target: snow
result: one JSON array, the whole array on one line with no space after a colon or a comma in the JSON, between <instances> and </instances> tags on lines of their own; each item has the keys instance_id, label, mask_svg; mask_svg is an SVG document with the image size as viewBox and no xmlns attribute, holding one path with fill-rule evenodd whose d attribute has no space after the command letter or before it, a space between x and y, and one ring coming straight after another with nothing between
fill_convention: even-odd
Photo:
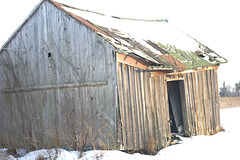
<instances>
[{"instance_id":1,"label":"snow","mask_svg":"<svg viewBox=\"0 0 240 160\"><path fill-rule=\"evenodd\" d=\"M240 139L238 136L240 132L239 124L240 120L240 107L234 107L236 108L224 109L220 109L221 124L225 131L219 133L211 136L196 136L189 138L183 138L180 144L173 145L168 147L161 150L154 156L149 155L145 155L137 153L133 154L127 154L127 153L115 150L109 151L98 150L92 151L88 151L83 153L84 156L80 158L80 153L76 151L67 151L63 149L43 149L27 153L24 157L18 158L20 160L32 160L37 159L40 155L45 158L51 160L55 159L58 160L89 160L93 159L110 160L114 159L115 160L147 160L145 159L152 160L160 159L163 160L171 160L182 159L187 160L220 159L239 159L240 155L239 150ZM1 156L6 155L5 153L7 149L0 149L0 159L2 158ZM18 159L12 156L8 156L7 158L13 160L17 160Z\"/></svg>"},{"instance_id":2,"label":"snow","mask_svg":"<svg viewBox=\"0 0 240 160\"><path fill-rule=\"evenodd\" d=\"M176 27L170 23L165 22L149 21L143 21L139 20L137 21L125 19L119 19L113 18L110 16L101 14L97 14L67 7L63 7L64 11L65 10L81 17L88 20L93 23L111 29L117 29L126 37L134 38L135 39L142 44L144 44L144 40L151 40L156 42L160 42L165 45L170 44L168 45L173 45L182 50L189 51L195 51L199 49L199 44ZM161 53L150 46L148 47L156 53L158 54L162 54Z\"/></svg>"},{"instance_id":3,"label":"snow","mask_svg":"<svg viewBox=\"0 0 240 160\"><path fill-rule=\"evenodd\" d=\"M205 54L205 47L201 46L197 41L171 23L164 20L150 20L134 19L121 17L116 17L102 14L102 13L91 12L91 11L74 8L67 6L60 6L67 12L78 16L87 20L94 24L98 25L100 27L104 27L109 29L109 30L122 37L129 38L136 41L143 46L148 49L155 54L162 55L160 51L155 49L154 47L146 43L145 41L150 40L155 43L160 43L165 46L170 47L165 50L170 50L171 47L175 47L177 49L182 51L194 53L196 51L201 51ZM107 39L112 44L126 52L132 52L133 50L122 45L123 43L127 46L132 46L129 42L116 36L114 38L98 33ZM222 63L227 62L224 58L218 55L214 52L211 52L211 56L215 58ZM210 61L209 58L210 56L207 52L205 60L215 65L216 61ZM134 53L144 58L148 58L142 54L134 50ZM154 62L156 61L150 58L149 60ZM119 46L119 41L122 43Z\"/></svg>"},{"instance_id":4,"label":"snow","mask_svg":"<svg viewBox=\"0 0 240 160\"><path fill-rule=\"evenodd\" d=\"M40 150L35 151L31 152L30 152L23 157L19 158L19 160L34 160L38 158L40 156L44 157L42 158L47 158L52 160L56 158L56 159L61 160L67 160L69 159L74 160L78 159L79 155L75 153L76 154L72 153L71 153L63 149L49 149L51 150L43 149Z\"/></svg>"}]
</instances>

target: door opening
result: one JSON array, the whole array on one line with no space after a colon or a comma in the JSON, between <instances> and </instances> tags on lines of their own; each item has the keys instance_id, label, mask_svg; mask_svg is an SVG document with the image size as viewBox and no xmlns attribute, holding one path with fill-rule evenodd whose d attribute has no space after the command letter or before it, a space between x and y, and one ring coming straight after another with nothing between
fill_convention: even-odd
<instances>
[{"instance_id":1,"label":"door opening","mask_svg":"<svg viewBox=\"0 0 240 160\"><path fill-rule=\"evenodd\" d=\"M171 131L173 133L177 133L183 135L184 135L184 130L182 108L182 98L185 97L181 95L181 89L183 89L180 84L180 83L183 84L183 81L178 80L176 81L168 81L167 84L168 93L169 105L169 112Z\"/></svg>"}]
</instances>

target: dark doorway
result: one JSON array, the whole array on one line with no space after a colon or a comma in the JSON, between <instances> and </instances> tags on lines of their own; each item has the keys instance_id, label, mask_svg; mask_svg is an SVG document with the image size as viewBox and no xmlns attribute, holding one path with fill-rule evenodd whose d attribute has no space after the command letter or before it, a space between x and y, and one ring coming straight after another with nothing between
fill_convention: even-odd
<instances>
[{"instance_id":1,"label":"dark doorway","mask_svg":"<svg viewBox=\"0 0 240 160\"><path fill-rule=\"evenodd\" d=\"M182 110L182 100L183 96L181 95L182 91L181 90L183 85L183 81L179 81L179 80L177 81L168 81L167 84L168 93L169 105L169 111L171 131L173 133L178 133L182 135L184 135L183 117Z\"/></svg>"}]
</instances>

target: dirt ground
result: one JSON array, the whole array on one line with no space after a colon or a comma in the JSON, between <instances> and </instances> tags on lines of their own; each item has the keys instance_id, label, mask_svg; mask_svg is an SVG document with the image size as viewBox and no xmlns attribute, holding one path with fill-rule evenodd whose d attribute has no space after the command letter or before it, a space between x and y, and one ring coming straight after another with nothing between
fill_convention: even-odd
<instances>
[{"instance_id":1,"label":"dirt ground","mask_svg":"<svg viewBox=\"0 0 240 160\"><path fill-rule=\"evenodd\" d=\"M220 97L220 108L224 109L222 108L224 108L239 107L240 105L240 97Z\"/></svg>"}]
</instances>

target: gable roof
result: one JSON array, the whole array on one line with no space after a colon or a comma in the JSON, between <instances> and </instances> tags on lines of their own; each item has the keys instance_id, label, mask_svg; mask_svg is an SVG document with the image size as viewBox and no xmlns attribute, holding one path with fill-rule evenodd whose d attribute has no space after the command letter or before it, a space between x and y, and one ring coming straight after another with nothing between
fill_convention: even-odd
<instances>
[{"instance_id":1,"label":"gable roof","mask_svg":"<svg viewBox=\"0 0 240 160\"><path fill-rule=\"evenodd\" d=\"M107 16L101 13L81 9L73 7L50 0L42 0L35 8L22 25L34 14L37 9L44 1L48 1L61 10L86 26L101 36L115 47L118 52L134 57L140 58L152 64L150 69L164 69L177 70L179 71L189 69L195 69L208 66L218 65L227 62L227 60L199 42L170 24L167 20L148 20L125 18L111 16ZM2 50L13 37L15 32L4 45L0 52L0 54ZM17 29L20 30L21 26Z\"/></svg>"}]
</instances>

